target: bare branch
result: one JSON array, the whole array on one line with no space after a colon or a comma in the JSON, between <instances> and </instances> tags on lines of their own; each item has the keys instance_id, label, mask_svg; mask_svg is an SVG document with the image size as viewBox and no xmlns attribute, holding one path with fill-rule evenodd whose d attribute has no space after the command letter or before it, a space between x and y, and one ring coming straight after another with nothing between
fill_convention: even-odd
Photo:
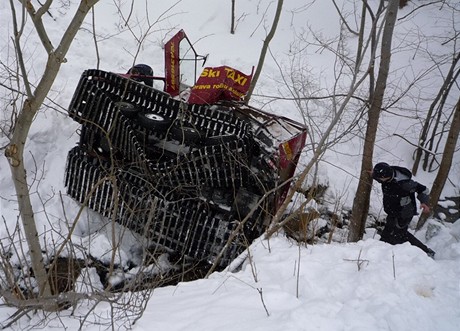
<instances>
[{"instance_id":1,"label":"bare branch","mask_svg":"<svg viewBox=\"0 0 460 331\"><path fill-rule=\"evenodd\" d=\"M54 48L50 39L47 33L44 25L42 19L43 14L47 11L53 0L47 0L44 6L41 7L37 13L33 5L30 1L21 0L24 6L27 10L35 26L36 32L38 33L40 41L41 41L43 46L48 54L52 52Z\"/></svg>"},{"instance_id":2,"label":"bare branch","mask_svg":"<svg viewBox=\"0 0 460 331\"><path fill-rule=\"evenodd\" d=\"M359 33L353 30L352 30L347 21L344 17L335 0L332 0L332 2L338 13L343 23L347 28L349 32L357 36L359 35Z\"/></svg>"}]
</instances>

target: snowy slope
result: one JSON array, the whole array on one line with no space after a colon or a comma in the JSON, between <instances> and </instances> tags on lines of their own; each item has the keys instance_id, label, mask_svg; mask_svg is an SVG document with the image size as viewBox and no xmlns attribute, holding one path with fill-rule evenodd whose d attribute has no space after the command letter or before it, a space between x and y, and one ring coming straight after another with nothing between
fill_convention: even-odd
<instances>
[{"instance_id":1,"label":"snowy slope","mask_svg":"<svg viewBox=\"0 0 460 331\"><path fill-rule=\"evenodd\" d=\"M155 290L143 316L134 326L134 330L396 330L456 330L460 324L460 223L444 224L431 220L428 225L416 235L437 252L436 260L432 260L419 250L407 244L392 246L379 242L372 231L368 231L365 240L358 243L299 247L281 234L270 241L258 241L251 246L253 265L246 263L241 271L215 273L210 278ZM122 8L124 16L130 18L131 30L117 17L117 1L102 1L95 9L100 69L124 73L133 63L149 63L159 76L163 73L163 43L180 28L185 30L199 53L210 54L206 66L230 65L248 74L256 64L263 39L271 25L275 3L267 0L236 1L238 22L235 35L230 34L230 1L200 0L182 0L175 5L165 1L159 3L136 1L133 13L129 16L129 5ZM39 229L54 229L46 234L58 243L77 213L78 205L64 194L63 177L67 153L78 140L78 125L66 116L65 112L82 71L99 65L92 34L91 17L88 17L71 48L50 96L31 129L25 156L33 194L32 199L37 215L36 220ZM338 18L330 1L317 1L305 6L304 1L286 1L282 18L271 47L272 56L268 56L256 94L265 95L283 90L283 86L275 83L279 78L279 68L273 59L286 64L294 39L293 34L311 26L326 38L336 37L339 30ZM322 181L330 184L332 194L346 207L352 205L360 159L360 142L351 139L327 154L319 171ZM392 136L395 132L415 139L420 129L420 114L410 113L410 121L396 121L389 113L383 116L375 158L404 166L411 166L412 146ZM73 240L88 248L93 255L109 259L111 231L98 215L89 211L79 220ZM0 228L1 239L6 237L6 228L13 230L17 223L17 209L7 161L0 157L0 211L5 225ZM88 311L89 303L83 302L72 317L69 311L60 312L60 319L51 320L49 325L36 325L41 315L25 318L11 329L41 328L49 330L65 325L69 330L79 329L80 317ZM328 86L333 75L332 57L318 48L308 48L308 63L315 81ZM40 79L46 57L34 34L26 28L24 49L33 83ZM11 20L8 1L0 2L0 60L13 68L11 41ZM63 2L60 6L52 7L46 21L51 39L57 43L75 8L75 3ZM409 52L395 52L392 82L409 78L426 63ZM438 29L452 29L429 17L438 13L433 11L415 16L400 27L398 43L402 45L409 37L414 26L426 26L429 34L434 34L433 21ZM266 98L256 96L254 103L268 110L301 120L301 116L291 102L282 101L266 104ZM101 303L90 317L88 331L105 329L111 307ZM134 258L138 241L136 237L125 237L120 250L120 262ZM439 73L433 72L433 77L425 83L420 93L428 98L439 79ZM380 188L375 186L370 210L379 215L381 205ZM460 182L460 158L457 152L451 177L454 184ZM139 50L135 39L146 32L148 22L156 22ZM417 180L431 186L434 174L419 173ZM0 310L0 324L13 313L13 309L2 306ZM426 104L414 105L406 98L401 105L401 109L423 108ZM458 186L447 185L444 195L450 196L458 193ZM0 103L4 103L6 91L0 86ZM435 39L429 47L442 47ZM0 135L0 146L5 145L6 138ZM403 10L400 14L410 13L410 7ZM412 70L406 67L417 60ZM353 1L343 1L348 7ZM95 276L90 269L88 277Z\"/></svg>"}]
</instances>

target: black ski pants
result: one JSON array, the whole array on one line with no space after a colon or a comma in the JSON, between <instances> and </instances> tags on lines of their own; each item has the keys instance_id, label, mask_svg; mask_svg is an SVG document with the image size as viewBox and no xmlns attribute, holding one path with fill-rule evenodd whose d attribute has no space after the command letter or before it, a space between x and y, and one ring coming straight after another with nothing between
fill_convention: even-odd
<instances>
[{"instance_id":1,"label":"black ski pants","mask_svg":"<svg viewBox=\"0 0 460 331\"><path fill-rule=\"evenodd\" d=\"M412 219L399 219L388 215L385 226L381 234L381 238L380 240L388 243L393 245L400 244L407 242L421 249L427 253L431 250L407 230Z\"/></svg>"}]
</instances>

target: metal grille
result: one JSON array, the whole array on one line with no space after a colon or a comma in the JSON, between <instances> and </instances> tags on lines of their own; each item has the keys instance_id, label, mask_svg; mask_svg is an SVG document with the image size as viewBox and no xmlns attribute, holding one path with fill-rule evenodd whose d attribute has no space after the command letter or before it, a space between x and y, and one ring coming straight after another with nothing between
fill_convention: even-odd
<instances>
[{"instance_id":1,"label":"metal grille","mask_svg":"<svg viewBox=\"0 0 460 331\"><path fill-rule=\"evenodd\" d=\"M254 213L230 245L226 244L239 221L247 215L242 215L237 196L243 191L247 201L257 203L267 190L274 188L278 174L271 169L255 169L256 159L263 148L253 137L250 125L230 112L215 107L188 105L171 98L165 93L114 74L96 70L88 70L83 73L69 108L69 115L82 126L79 144L68 153L65 180L68 194L77 201L102 214L142 234L149 236L153 242L182 254L189 258L212 262L225 247L225 252L219 264L223 268L245 248L245 243L251 241L262 233L264 216L271 210L263 207L270 204L268 198ZM185 152L174 153L161 148L172 141L165 132L143 127L134 119L126 118L117 106L118 101L128 102L138 107L140 113L155 113L167 119L176 127L184 126L196 128L203 138L200 144L182 142ZM272 172L272 177L267 177L266 172Z\"/></svg>"}]
</instances>

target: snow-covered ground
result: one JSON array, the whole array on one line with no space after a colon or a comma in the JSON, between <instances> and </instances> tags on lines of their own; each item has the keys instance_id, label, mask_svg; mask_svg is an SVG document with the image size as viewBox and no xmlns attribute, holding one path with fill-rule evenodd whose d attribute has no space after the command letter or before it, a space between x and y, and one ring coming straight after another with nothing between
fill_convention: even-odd
<instances>
[{"instance_id":1,"label":"snow-covered ground","mask_svg":"<svg viewBox=\"0 0 460 331\"><path fill-rule=\"evenodd\" d=\"M258 240L250 247L252 262L246 261L241 271L215 273L206 279L155 289L140 320L133 325L134 330L443 330L457 330L460 323L460 220L453 224L429 220L427 225L415 235L438 253L434 261L418 249L408 244L393 246L380 242L373 230L369 229L364 240L357 243L338 243L301 246L279 234L269 241ZM210 53L206 66L229 65L248 74L256 64L263 39L271 24L276 3L266 0L236 1L237 19L236 34L230 35L230 3L212 0L182 0L178 4L136 1L133 14L129 16L129 5L122 7L125 17L130 17L131 30L119 18L116 5L119 1L103 1L95 7L99 55L95 52L90 16L72 46L50 96L31 129L25 156L33 194L32 198L39 230L54 228L45 235L58 242L77 213L78 205L66 196L63 181L66 155L78 140L78 125L66 116L65 112L82 71L88 68L95 68L99 57L101 69L123 73L134 63L149 63L158 75L163 75L163 43L182 27L200 54ZM327 39L339 34L338 18L331 1L320 0L306 6L303 0L285 1L283 16L271 46L272 56L268 56L256 94L265 95L278 89L279 70L274 60L287 61L293 46L293 33L310 26ZM360 168L360 143L353 139L327 153L319 171L321 181L330 184L329 197L335 197L345 209L351 205ZM419 113L410 113L409 120L396 119L388 113L383 116L374 160L411 167L413 146L392 135L398 133L408 138L416 138L420 130ZM110 258L111 232L96 213L87 212L78 223L72 238L96 256ZM89 302L83 301L73 313L70 309L58 314L59 318L48 317L49 325L38 324L42 317L41 313L24 317L10 329L78 329L90 306ZM17 208L6 158L0 157L0 210L3 222L0 231L1 242L17 224ZM430 16L444 12L426 9L399 26L397 44L401 45L411 37L415 27L425 28L426 35L436 35L443 29L453 29ZM33 83L40 78L47 57L35 36L26 29L24 35L24 51ZM57 43L76 6L74 2L64 1L50 9L50 15L45 16L50 38ZM333 70L332 57L318 47L309 49L308 65L317 84L327 84ZM12 24L8 2L3 0L0 4L0 45L2 62L13 69L11 38ZM392 82L409 78L425 63L414 53L398 51L394 55ZM100 303L88 318L85 330L107 329L111 311L109 305ZM444 196L459 195L460 159L457 152ZM264 109L302 120L292 103L279 101L267 104ZM138 241L136 237L125 236L120 252L120 261L134 258ZM380 189L376 184L372 193L371 213L382 216ZM133 57L138 48L134 37L146 32L147 20L156 23L140 48L137 59ZM428 98L438 80L434 77L425 82L421 95ZM420 172L415 179L430 186L436 174ZM16 310L5 306L0 306L0 323L4 323ZM414 99L402 101L402 109L419 108L426 109L426 104L415 105ZM435 50L442 47L440 41L434 38L425 43ZM0 103L4 103L6 91L1 85ZM410 4L398 14L405 15L414 7ZM267 100L257 96L254 101L260 106ZM93 270L88 270L86 277L96 281ZM0 147L5 145L6 138L0 135ZM126 325L114 325L112 329L123 329ZM407 69L410 62L415 69ZM171 11L163 14L172 5Z\"/></svg>"},{"instance_id":2,"label":"snow-covered ground","mask_svg":"<svg viewBox=\"0 0 460 331\"><path fill-rule=\"evenodd\" d=\"M278 236L269 242L259 241L252 245L253 265L246 263L242 270L236 273L225 272L215 273L209 278L156 289L153 293L142 317L134 326L133 330L263 330L277 331L286 330L417 330L424 331L441 330L456 331L460 322L459 302L460 298L459 261L460 248L458 244L445 247L456 251L456 257L443 258L433 261L418 249L408 244L393 246L371 239L351 244L317 245L299 248L296 244ZM90 305L82 304L71 317L71 310L60 313L60 319L53 319L45 329L49 330L66 326L69 331L78 329L80 321L79 316L84 315ZM107 323L110 317L107 304L101 304L93 312L100 317L99 323ZM20 321L13 329L28 329L40 315ZM90 330L108 329L107 325L90 324L83 329ZM2 320L15 311L11 308L2 308ZM123 329L120 325L114 324L114 330Z\"/></svg>"}]
</instances>

